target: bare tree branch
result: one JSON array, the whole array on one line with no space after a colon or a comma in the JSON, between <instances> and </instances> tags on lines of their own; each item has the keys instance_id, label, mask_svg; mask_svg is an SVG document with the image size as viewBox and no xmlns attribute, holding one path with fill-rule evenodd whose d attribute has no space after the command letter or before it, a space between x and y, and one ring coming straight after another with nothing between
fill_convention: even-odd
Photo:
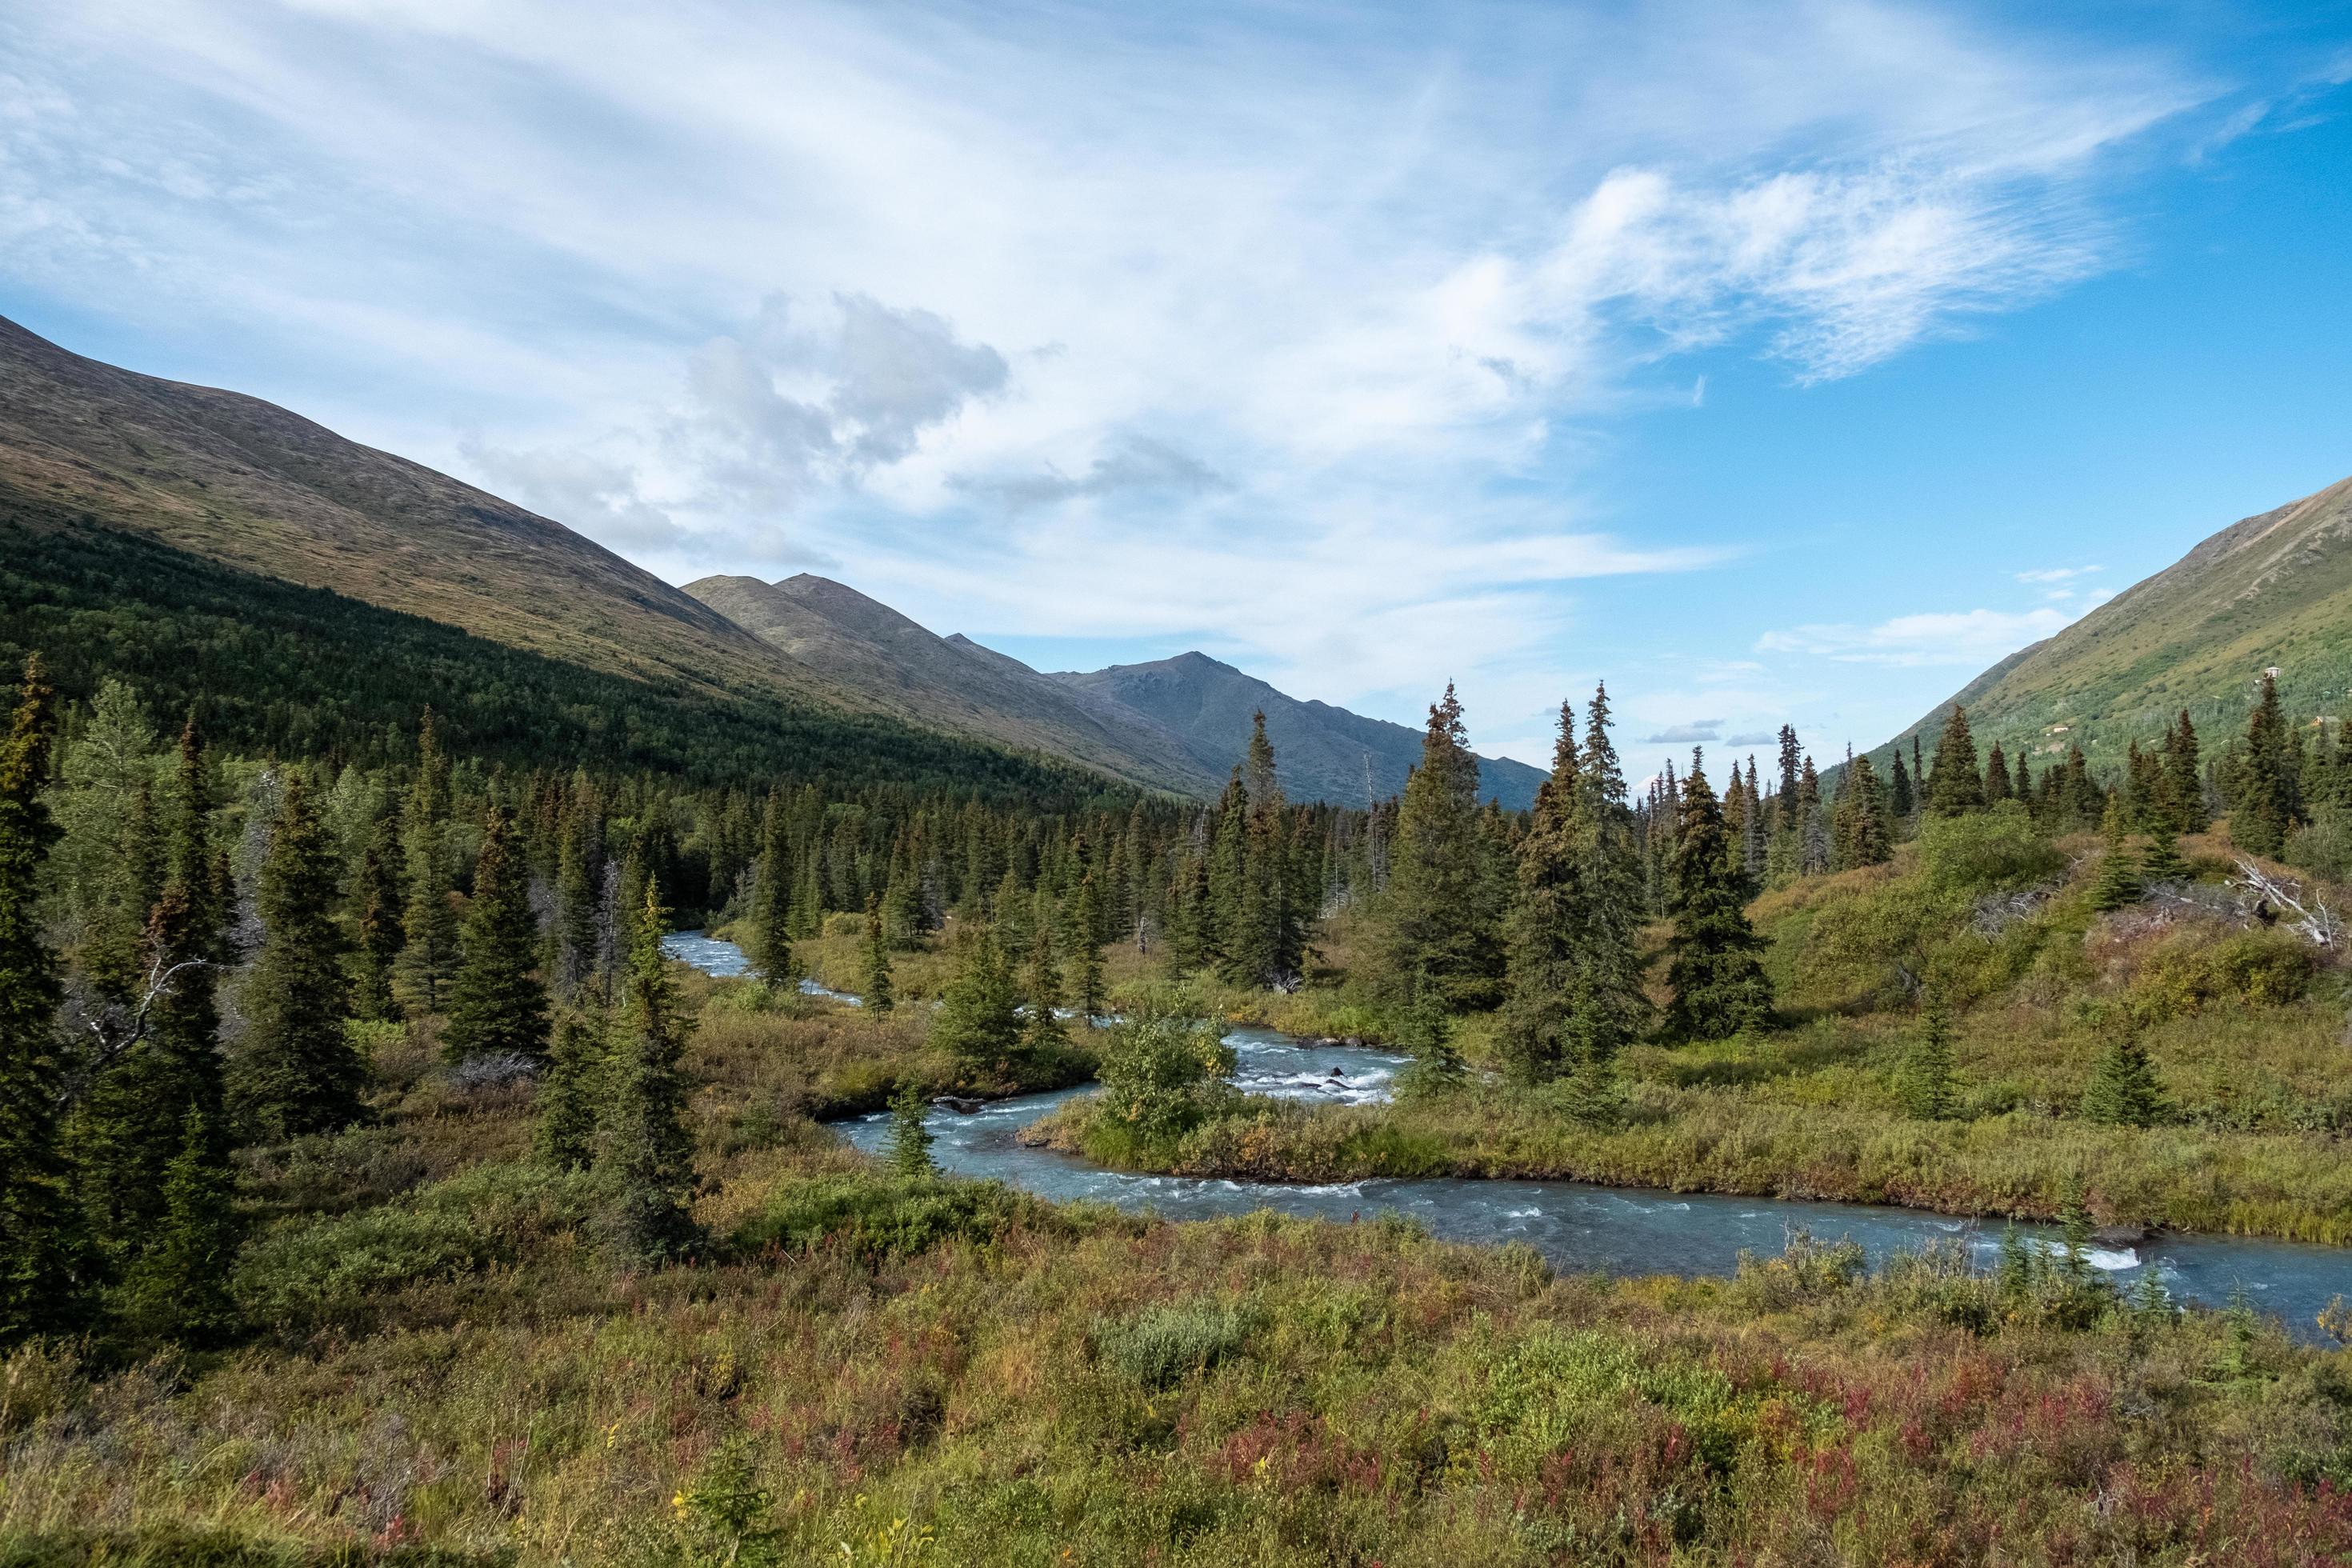
<instances>
[{"instance_id":1,"label":"bare tree branch","mask_svg":"<svg viewBox=\"0 0 2352 1568\"><path fill-rule=\"evenodd\" d=\"M2316 894L2310 894L2310 907L2306 908L2301 885L2271 878L2250 860L2242 857L2234 858L2240 874L2234 884L2249 890L2260 900L2254 912L2259 919L2263 913L2263 905L2276 906L2275 918L2284 919L2288 928L2321 948L2336 951L2345 935L2341 921Z\"/></svg>"},{"instance_id":2,"label":"bare tree branch","mask_svg":"<svg viewBox=\"0 0 2352 1568\"><path fill-rule=\"evenodd\" d=\"M176 977L184 971L218 966L207 960L191 959L166 965L160 956L151 965L136 1005L125 1015L121 1008L110 1008L83 1021L98 1045L58 1099L58 1110L68 1109L85 1093L101 1072L147 1037L152 1009L156 1002L169 993Z\"/></svg>"}]
</instances>

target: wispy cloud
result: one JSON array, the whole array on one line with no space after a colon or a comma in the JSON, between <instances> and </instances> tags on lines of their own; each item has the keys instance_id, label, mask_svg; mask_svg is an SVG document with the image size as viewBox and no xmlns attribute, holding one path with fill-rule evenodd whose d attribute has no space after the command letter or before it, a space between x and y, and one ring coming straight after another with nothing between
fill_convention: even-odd
<instances>
[{"instance_id":1,"label":"wispy cloud","mask_svg":"<svg viewBox=\"0 0 2352 1568\"><path fill-rule=\"evenodd\" d=\"M2053 607L2020 612L1986 609L1916 614L1895 617L1868 626L1819 623L1765 634L1756 644L1759 651L1806 655L1846 662L1901 666L1950 665L1980 668L2063 628L2074 618Z\"/></svg>"},{"instance_id":2,"label":"wispy cloud","mask_svg":"<svg viewBox=\"0 0 2352 1568\"><path fill-rule=\"evenodd\" d=\"M1080 498L1102 499L1128 492L1160 492L1189 496L1233 489L1232 482L1195 458L1164 443L1131 434L1118 437L1078 475L1066 475L1048 464L1042 472L949 476L948 486L1017 507L1041 506Z\"/></svg>"},{"instance_id":3,"label":"wispy cloud","mask_svg":"<svg viewBox=\"0 0 2352 1568\"><path fill-rule=\"evenodd\" d=\"M1717 742L1720 738L1720 731L1725 721L1719 719L1693 721L1666 728L1641 738L1645 744L1661 744Z\"/></svg>"}]
</instances>

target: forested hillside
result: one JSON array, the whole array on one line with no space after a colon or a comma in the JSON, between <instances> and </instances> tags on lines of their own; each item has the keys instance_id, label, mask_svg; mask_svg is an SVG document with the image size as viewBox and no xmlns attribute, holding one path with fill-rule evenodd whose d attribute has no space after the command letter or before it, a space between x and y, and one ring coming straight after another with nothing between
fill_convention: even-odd
<instances>
[{"instance_id":1,"label":"forested hillside","mask_svg":"<svg viewBox=\"0 0 2352 1568\"><path fill-rule=\"evenodd\" d=\"M77 356L0 319L0 504L24 528L130 530L206 560L432 618L496 641L604 671L840 706L848 699L682 592L562 526L421 466L345 439L282 408L235 393L163 381Z\"/></svg>"}]
</instances>

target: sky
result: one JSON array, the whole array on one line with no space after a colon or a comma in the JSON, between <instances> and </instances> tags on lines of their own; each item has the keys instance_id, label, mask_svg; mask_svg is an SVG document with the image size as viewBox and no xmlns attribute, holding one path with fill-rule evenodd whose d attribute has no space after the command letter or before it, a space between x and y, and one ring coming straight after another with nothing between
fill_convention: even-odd
<instances>
[{"instance_id":1,"label":"sky","mask_svg":"<svg viewBox=\"0 0 2352 1568\"><path fill-rule=\"evenodd\" d=\"M2220 528L2352 474L2352 4L1889 5L893 5L495 0L31 0L0 12L0 312L79 352L148 373L247 391L533 507L678 584L709 574L821 574L1048 669L1207 651L1292 692L1413 724L1452 679L1479 747L1544 763L1558 708L1606 680L1636 776L1697 745L1744 755L1789 721L1823 762L1890 737L2000 657L2062 626Z\"/></svg>"}]
</instances>

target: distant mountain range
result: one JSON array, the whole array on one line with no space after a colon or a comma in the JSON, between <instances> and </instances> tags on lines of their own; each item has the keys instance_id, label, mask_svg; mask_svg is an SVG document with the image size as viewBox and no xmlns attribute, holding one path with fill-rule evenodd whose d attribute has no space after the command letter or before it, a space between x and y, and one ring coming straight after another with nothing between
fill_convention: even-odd
<instances>
[{"instance_id":1,"label":"distant mountain range","mask_svg":"<svg viewBox=\"0 0 2352 1568\"><path fill-rule=\"evenodd\" d=\"M1398 792L1421 754L1422 731L1316 701L1302 701L1198 651L1158 662L1086 672L1043 673L960 634L940 637L887 606L832 580L803 574L771 584L741 576L714 576L688 584L685 591L842 688L887 697L929 723L1048 751L1142 783L1196 795L1214 794L1244 755L1256 711L1265 711L1281 784L1292 797L1358 805ZM1517 761L1481 758L1481 787L1509 809L1529 805L1543 773Z\"/></svg>"},{"instance_id":2,"label":"distant mountain range","mask_svg":"<svg viewBox=\"0 0 2352 1568\"><path fill-rule=\"evenodd\" d=\"M1255 712L1263 710L1277 758L1277 773L1287 794L1355 805L1397 794L1421 756L1423 731L1362 716L1319 701L1294 700L1265 682L1196 651L1167 659L1084 673L1058 672L1051 679L1177 733L1196 754L1227 771L1241 759ZM1514 810L1530 805L1544 772L1510 759L1479 758L1481 793Z\"/></svg>"},{"instance_id":3,"label":"distant mountain range","mask_svg":"<svg viewBox=\"0 0 2352 1568\"><path fill-rule=\"evenodd\" d=\"M877 602L825 578L709 577L681 591L557 522L411 461L354 443L289 411L251 396L154 378L85 359L0 318L0 521L37 532L94 530L141 536L237 571L334 592L583 668L646 682L899 721L1077 763L1123 782L1199 797L1215 794L1246 746L1252 712L1263 707L1290 794L1351 804L1396 791L1419 753L1420 731L1292 698L1202 654L1083 675L1045 675L961 637L940 637ZM1515 762L1486 760L1481 780L1507 807L1528 805L1540 773Z\"/></svg>"},{"instance_id":4,"label":"distant mountain range","mask_svg":"<svg viewBox=\"0 0 2352 1568\"><path fill-rule=\"evenodd\" d=\"M2290 713L2342 713L2352 692L2352 478L2305 498L2223 528L2168 567L2094 610L2059 633L1999 661L1874 754L1882 759L1916 735L1930 748L1953 702L1966 707L1980 750L1997 741L2013 754L2021 744L2040 763L2078 743L2095 763L2116 764L2132 741L2153 742L2184 708L2208 744L2243 725L2263 671L2273 669Z\"/></svg>"}]
</instances>

